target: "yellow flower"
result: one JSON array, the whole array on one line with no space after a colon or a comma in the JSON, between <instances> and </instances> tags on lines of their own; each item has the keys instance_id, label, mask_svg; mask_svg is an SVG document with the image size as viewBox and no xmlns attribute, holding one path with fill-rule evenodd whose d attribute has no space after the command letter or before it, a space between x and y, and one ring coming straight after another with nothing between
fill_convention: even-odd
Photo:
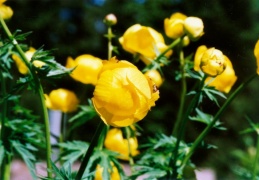
<instances>
[{"instance_id":1,"label":"yellow flower","mask_svg":"<svg viewBox=\"0 0 259 180\"><path fill-rule=\"evenodd\" d=\"M45 98L46 106L50 109L55 110L59 110L65 113L76 111L79 103L79 101L75 93L69 90L61 88L58 89L54 90L52 90L49 95L49 96L45 94Z\"/></svg>"},{"instance_id":2,"label":"yellow flower","mask_svg":"<svg viewBox=\"0 0 259 180\"><path fill-rule=\"evenodd\" d=\"M112 165L112 172L110 174L110 180L120 180L120 176L117 168L111 163ZM103 167L102 167L98 164L96 169L95 176L94 180L103 180L102 175L103 171Z\"/></svg>"},{"instance_id":3,"label":"yellow flower","mask_svg":"<svg viewBox=\"0 0 259 180\"><path fill-rule=\"evenodd\" d=\"M82 83L87 84L91 84L95 85L97 81L99 73L102 67L102 60L98 58L88 54L78 56L74 61L71 57L68 57L66 65L67 68L75 68L71 74L71 77L76 80Z\"/></svg>"},{"instance_id":4,"label":"yellow flower","mask_svg":"<svg viewBox=\"0 0 259 180\"><path fill-rule=\"evenodd\" d=\"M104 143L105 147L110 150L120 153L120 155L121 156L117 157L123 160L129 160L129 154L131 154L133 156L137 156L135 155L139 154L138 147L138 142L136 137L131 137L130 136L129 141L125 138L124 140L123 135L121 129L117 128L112 128L114 129L110 129L107 134ZM129 150L129 146L130 148L130 153Z\"/></svg>"},{"instance_id":5,"label":"yellow flower","mask_svg":"<svg viewBox=\"0 0 259 180\"><path fill-rule=\"evenodd\" d=\"M3 4L6 0L1 0L0 3L0 16L4 19L10 19L12 17L13 13L13 11L10 7Z\"/></svg>"},{"instance_id":6,"label":"yellow flower","mask_svg":"<svg viewBox=\"0 0 259 180\"><path fill-rule=\"evenodd\" d=\"M256 43L254 50L254 54L256 58L257 62L257 73L259 76L259 39Z\"/></svg>"},{"instance_id":7,"label":"yellow flower","mask_svg":"<svg viewBox=\"0 0 259 180\"><path fill-rule=\"evenodd\" d=\"M153 83L150 79L145 77L133 64L124 60L120 61L115 58L112 58L108 61L103 61L103 66L93 94L94 96L92 99L94 107L100 116L103 121L107 124L118 127L124 127L132 124L143 119L149 111L151 107L155 105L155 101L159 98L159 91L153 89Z\"/></svg>"},{"instance_id":8,"label":"yellow flower","mask_svg":"<svg viewBox=\"0 0 259 180\"><path fill-rule=\"evenodd\" d=\"M237 78L235 74L235 72L232 65L231 61L225 56L226 62L226 68L223 73L217 76L212 80L211 81L211 77L208 77L205 82L205 83L209 82L209 84L207 85L211 86L216 87L214 88L222 92L227 93L230 91L235 82L236 82Z\"/></svg>"},{"instance_id":9,"label":"yellow flower","mask_svg":"<svg viewBox=\"0 0 259 180\"><path fill-rule=\"evenodd\" d=\"M202 56L204 52L208 49L205 45L202 45L198 47L195 54L194 61L194 69L195 71L199 71L200 69L200 65Z\"/></svg>"},{"instance_id":10,"label":"yellow flower","mask_svg":"<svg viewBox=\"0 0 259 180\"><path fill-rule=\"evenodd\" d=\"M201 37L204 33L204 27L203 22L200 18L196 17L187 17L184 21L184 27L185 31L191 40L195 41L196 40Z\"/></svg>"},{"instance_id":11,"label":"yellow flower","mask_svg":"<svg viewBox=\"0 0 259 180\"><path fill-rule=\"evenodd\" d=\"M119 41L123 48L125 50L133 54L140 54L140 58L144 63L149 64L162 52L167 49L168 46L165 44L163 36L151 27L142 26L139 24L135 24L127 29L123 36L119 38ZM168 58L172 53L171 49L170 51L165 54Z\"/></svg>"},{"instance_id":12,"label":"yellow flower","mask_svg":"<svg viewBox=\"0 0 259 180\"><path fill-rule=\"evenodd\" d=\"M170 18L166 18L164 21L164 27L166 35L171 38L175 39L180 37L184 35L185 34L184 27L184 21L187 17L187 16L181 13L177 12L177 13L172 14Z\"/></svg>"},{"instance_id":13,"label":"yellow flower","mask_svg":"<svg viewBox=\"0 0 259 180\"><path fill-rule=\"evenodd\" d=\"M148 70L145 74L145 76L146 76L151 79L154 83L154 88L159 87L161 86L164 80L163 79L161 75L157 70L153 69L152 70Z\"/></svg>"},{"instance_id":14,"label":"yellow flower","mask_svg":"<svg viewBox=\"0 0 259 180\"><path fill-rule=\"evenodd\" d=\"M27 74L29 72L27 67L20 57L19 56L14 54L12 57L15 62L19 72L22 74ZM25 52L25 56L30 62L33 55L36 51L37 50L32 47L30 47L28 51ZM35 60L34 59L33 64L34 66L38 68L41 68L45 63L41 61Z\"/></svg>"}]
</instances>

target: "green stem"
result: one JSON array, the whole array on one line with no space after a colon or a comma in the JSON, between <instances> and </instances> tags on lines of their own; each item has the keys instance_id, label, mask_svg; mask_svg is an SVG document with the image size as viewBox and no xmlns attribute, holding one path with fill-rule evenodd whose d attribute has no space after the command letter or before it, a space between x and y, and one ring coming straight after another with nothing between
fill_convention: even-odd
<instances>
[{"instance_id":1,"label":"green stem","mask_svg":"<svg viewBox=\"0 0 259 180\"><path fill-rule=\"evenodd\" d=\"M88 163L91 156L93 152L95 147L98 143L99 138L102 131L105 126L106 125L102 122L100 122L95 133L93 138L89 146L82 162L79 168L77 175L76 174L75 180L81 180Z\"/></svg>"},{"instance_id":2,"label":"green stem","mask_svg":"<svg viewBox=\"0 0 259 180\"><path fill-rule=\"evenodd\" d=\"M215 115L213 120L211 122L202 132L194 142L190 148L189 152L185 157L180 168L181 169L183 169L186 165L192 155L198 146L203 140L213 127L217 121L224 111L225 111L232 101L254 78L258 76L259 75L255 74L251 76L247 81L243 83L232 93L219 110Z\"/></svg>"},{"instance_id":3,"label":"green stem","mask_svg":"<svg viewBox=\"0 0 259 180\"><path fill-rule=\"evenodd\" d=\"M257 131L257 140L256 149L256 153L253 165L252 174L252 180L256 180L257 178L257 171L259 160L259 134Z\"/></svg>"},{"instance_id":4,"label":"green stem","mask_svg":"<svg viewBox=\"0 0 259 180\"><path fill-rule=\"evenodd\" d=\"M48 177L51 178L52 176L51 157L51 153L50 134L49 121L47 109L45 104L44 93L42 87L38 78L36 72L35 72L31 70L31 66L23 51L18 43L14 38L13 36L2 17L0 15L0 22L6 34L11 41L14 46L18 52L21 57L22 61L24 62L27 67L29 71L29 73L32 77L36 85L34 86L37 87L36 92L39 94L41 103L43 110L43 117L45 125L45 129L46 147L46 157L48 172Z\"/></svg>"},{"instance_id":5,"label":"green stem","mask_svg":"<svg viewBox=\"0 0 259 180\"><path fill-rule=\"evenodd\" d=\"M113 51L112 39L113 37L112 30L111 26L108 26L108 37L107 35L108 41L108 61L112 56L112 49Z\"/></svg>"},{"instance_id":6,"label":"green stem","mask_svg":"<svg viewBox=\"0 0 259 180\"><path fill-rule=\"evenodd\" d=\"M130 141L130 129L129 128L131 127L127 127L125 128L126 130L126 136L128 144L128 149L129 155L128 153L129 157L129 162L131 170L131 174L133 172L133 168L132 168L134 164L134 162L131 150Z\"/></svg>"},{"instance_id":7,"label":"green stem","mask_svg":"<svg viewBox=\"0 0 259 180\"><path fill-rule=\"evenodd\" d=\"M2 166L1 177L2 180L10 180L11 171L11 167L12 155L9 153L5 153Z\"/></svg>"}]
</instances>

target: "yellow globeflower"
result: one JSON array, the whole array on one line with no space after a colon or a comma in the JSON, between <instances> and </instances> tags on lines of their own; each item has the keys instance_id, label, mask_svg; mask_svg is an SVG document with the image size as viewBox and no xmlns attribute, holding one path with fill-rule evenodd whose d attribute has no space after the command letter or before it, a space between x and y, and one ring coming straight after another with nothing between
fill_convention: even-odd
<instances>
[{"instance_id":1,"label":"yellow globeflower","mask_svg":"<svg viewBox=\"0 0 259 180\"><path fill-rule=\"evenodd\" d=\"M124 140L122 132L119 128L112 128L114 129L110 129L107 134L104 143L104 145L107 149L120 153L120 155L121 156L117 157L123 160L129 160L129 154L131 154L131 156L135 156L135 155L139 154L138 147L138 142L136 137L133 137L129 138L129 142L126 138ZM130 148L130 153L129 150L129 146Z\"/></svg>"},{"instance_id":2,"label":"yellow globeflower","mask_svg":"<svg viewBox=\"0 0 259 180\"><path fill-rule=\"evenodd\" d=\"M75 68L71 74L71 77L76 80L82 83L87 84L91 84L95 85L97 81L99 73L102 67L102 60L98 58L88 54L78 56L74 61L71 57L68 57L66 67L69 68Z\"/></svg>"},{"instance_id":3,"label":"yellow globeflower","mask_svg":"<svg viewBox=\"0 0 259 180\"><path fill-rule=\"evenodd\" d=\"M254 50L254 54L256 58L257 62L257 73L259 76L259 39L256 43Z\"/></svg>"},{"instance_id":4,"label":"yellow globeflower","mask_svg":"<svg viewBox=\"0 0 259 180\"><path fill-rule=\"evenodd\" d=\"M14 54L12 57L15 62L19 72L22 74L26 74L28 73L28 69L24 62L22 60L19 56ZM30 62L33 55L36 51L37 50L32 47L30 47L28 51L25 52L25 56ZM34 66L38 68L41 68L45 63L41 61L35 60L34 59L33 64Z\"/></svg>"},{"instance_id":5,"label":"yellow globeflower","mask_svg":"<svg viewBox=\"0 0 259 180\"><path fill-rule=\"evenodd\" d=\"M49 95L46 95L45 93L45 98L46 106L50 109L55 110L59 110L65 113L76 111L79 103L79 101L75 93L69 90L61 88L58 89L54 90L51 91Z\"/></svg>"},{"instance_id":6,"label":"yellow globeflower","mask_svg":"<svg viewBox=\"0 0 259 180\"><path fill-rule=\"evenodd\" d=\"M200 38L204 33L204 27L203 22L200 18L196 17L187 17L184 21L184 27L185 31L191 40L195 41L196 40Z\"/></svg>"},{"instance_id":7,"label":"yellow globeflower","mask_svg":"<svg viewBox=\"0 0 259 180\"><path fill-rule=\"evenodd\" d=\"M161 75L157 70L153 69L152 70L148 70L145 74L145 76L146 76L151 79L154 83L154 88L156 87L160 87L162 85L163 81L163 79Z\"/></svg>"},{"instance_id":8,"label":"yellow globeflower","mask_svg":"<svg viewBox=\"0 0 259 180\"><path fill-rule=\"evenodd\" d=\"M165 43L163 36L151 27L142 26L139 24L135 24L127 29L123 36L119 38L119 41L123 48L125 50L133 54L140 54L140 58L144 63L149 64L162 52L167 49L168 46ZM169 57L172 53L172 51L166 52L166 56Z\"/></svg>"},{"instance_id":9,"label":"yellow globeflower","mask_svg":"<svg viewBox=\"0 0 259 180\"><path fill-rule=\"evenodd\" d=\"M164 27L166 35L171 38L175 39L180 37L184 35L185 34L184 29L184 21L187 17L187 16L181 13L177 12L177 13L172 14L170 18L166 18L164 21Z\"/></svg>"},{"instance_id":10,"label":"yellow globeflower","mask_svg":"<svg viewBox=\"0 0 259 180\"><path fill-rule=\"evenodd\" d=\"M198 47L195 54L194 59L194 69L195 71L199 71L200 69L200 65L202 56L204 52L208 49L205 45L202 45Z\"/></svg>"},{"instance_id":11,"label":"yellow globeflower","mask_svg":"<svg viewBox=\"0 0 259 180\"><path fill-rule=\"evenodd\" d=\"M155 101L159 98L159 92L157 89L153 90L153 84L150 79L145 77L133 64L124 60L120 61L115 58L111 58L111 59L107 61L103 61L103 67L100 73L100 75L94 90L92 101L95 108L98 113L103 121L107 124L114 126L120 127L124 127L132 124L144 118L147 114L151 107L155 105Z\"/></svg>"},{"instance_id":12,"label":"yellow globeflower","mask_svg":"<svg viewBox=\"0 0 259 180\"><path fill-rule=\"evenodd\" d=\"M110 174L110 180L120 180L120 176L117 168L112 164L112 172ZM103 180L102 174L103 172L103 167L102 167L99 165L97 165L96 172L95 171L95 176L94 180Z\"/></svg>"},{"instance_id":13,"label":"yellow globeflower","mask_svg":"<svg viewBox=\"0 0 259 180\"><path fill-rule=\"evenodd\" d=\"M0 0L0 16L4 19L8 19L12 17L13 13L13 11L10 7L3 4L6 0Z\"/></svg>"}]
</instances>

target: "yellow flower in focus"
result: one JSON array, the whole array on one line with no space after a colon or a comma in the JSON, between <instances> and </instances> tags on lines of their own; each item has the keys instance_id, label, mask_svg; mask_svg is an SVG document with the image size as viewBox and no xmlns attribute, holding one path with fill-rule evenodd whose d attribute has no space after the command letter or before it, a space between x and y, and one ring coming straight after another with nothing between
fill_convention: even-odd
<instances>
[{"instance_id":1,"label":"yellow flower in focus","mask_svg":"<svg viewBox=\"0 0 259 180\"><path fill-rule=\"evenodd\" d=\"M145 77L133 64L124 60L120 61L115 58L111 58L111 59L107 61L103 61L103 67L100 73L100 75L94 90L92 101L95 108L98 113L103 121L107 124L117 127L124 127L132 124L143 119L147 114L151 107L155 105L155 101L159 98L159 91L154 91L152 83L150 79Z\"/></svg>"},{"instance_id":2,"label":"yellow flower in focus","mask_svg":"<svg viewBox=\"0 0 259 180\"><path fill-rule=\"evenodd\" d=\"M195 71L199 71L200 69L201 58L202 58L204 52L208 49L205 45L202 45L198 47L195 54L194 59L194 69Z\"/></svg>"},{"instance_id":3,"label":"yellow flower in focus","mask_svg":"<svg viewBox=\"0 0 259 180\"><path fill-rule=\"evenodd\" d=\"M119 41L123 48L125 50L133 54L140 54L140 58L144 63L149 64L162 52L167 49L168 46L165 43L163 36L151 27L142 26L139 24L135 24L127 29L123 36L119 38ZM168 57L172 54L172 50L171 50L166 53L167 58Z\"/></svg>"},{"instance_id":4,"label":"yellow flower in focus","mask_svg":"<svg viewBox=\"0 0 259 180\"><path fill-rule=\"evenodd\" d=\"M237 75L236 77L235 72L232 65L231 61L225 56L226 64L226 68L223 73L217 76L212 80L211 81L211 77L208 77L205 82L205 83L209 82L209 84L207 85L211 86L216 87L214 88L220 91L225 93L229 93L229 92L236 81L237 79Z\"/></svg>"},{"instance_id":5,"label":"yellow flower in focus","mask_svg":"<svg viewBox=\"0 0 259 180\"><path fill-rule=\"evenodd\" d=\"M51 91L49 95L46 95L45 93L45 100L46 106L50 109L55 110L59 110L65 113L76 111L79 103L79 101L75 93L69 90L61 88L54 90Z\"/></svg>"},{"instance_id":6,"label":"yellow flower in focus","mask_svg":"<svg viewBox=\"0 0 259 180\"><path fill-rule=\"evenodd\" d=\"M102 60L98 58L88 54L78 56L74 61L71 57L68 57L66 65L67 68L75 68L70 75L71 75L72 78L82 83L87 84L91 84L95 85L97 81L99 73L102 68Z\"/></svg>"},{"instance_id":7,"label":"yellow flower in focus","mask_svg":"<svg viewBox=\"0 0 259 180\"><path fill-rule=\"evenodd\" d=\"M117 128L112 128L114 129L110 129L107 134L104 143L104 145L107 149L120 153L120 155L121 156L117 157L123 160L129 160L129 154L131 154L131 156L135 156L135 155L139 154L138 147L138 142L136 137L133 137L129 138L129 142L128 140L123 138L123 135L121 129ZM129 146L130 148L130 153L129 150Z\"/></svg>"},{"instance_id":8,"label":"yellow flower in focus","mask_svg":"<svg viewBox=\"0 0 259 180\"><path fill-rule=\"evenodd\" d=\"M184 21L187 17L187 16L181 13L177 12L177 13L172 14L170 18L166 18L164 21L164 27L166 35L171 38L175 39L180 37L184 35L185 34L184 27Z\"/></svg>"},{"instance_id":9,"label":"yellow flower in focus","mask_svg":"<svg viewBox=\"0 0 259 180\"><path fill-rule=\"evenodd\" d=\"M153 69L152 70L148 70L145 74L145 76L146 76L151 79L154 83L154 88L159 87L162 85L163 81L163 79L161 75L157 70Z\"/></svg>"},{"instance_id":10,"label":"yellow flower in focus","mask_svg":"<svg viewBox=\"0 0 259 180\"><path fill-rule=\"evenodd\" d=\"M4 19L10 19L13 15L13 11L10 7L3 4L6 0L1 0L0 3L0 16Z\"/></svg>"},{"instance_id":11,"label":"yellow flower in focus","mask_svg":"<svg viewBox=\"0 0 259 180\"><path fill-rule=\"evenodd\" d=\"M259 76L259 39L256 43L254 50L254 54L256 58L257 62L257 73Z\"/></svg>"},{"instance_id":12,"label":"yellow flower in focus","mask_svg":"<svg viewBox=\"0 0 259 180\"><path fill-rule=\"evenodd\" d=\"M110 180L120 180L120 176L117 168L113 165L112 164L113 168L112 166L112 172L110 174ZM99 165L97 165L96 172L95 171L95 176L94 180L103 180L102 175L103 171L103 167L102 167Z\"/></svg>"},{"instance_id":13,"label":"yellow flower in focus","mask_svg":"<svg viewBox=\"0 0 259 180\"><path fill-rule=\"evenodd\" d=\"M14 54L12 57L15 62L19 72L22 74L27 74L29 71L26 65L19 56ZM25 56L30 62L33 55L36 51L37 50L32 47L30 47L28 51L25 52ZM45 66L45 63L41 61L35 60L34 59L33 64L34 66L38 68L41 68L44 64Z\"/></svg>"},{"instance_id":14,"label":"yellow flower in focus","mask_svg":"<svg viewBox=\"0 0 259 180\"><path fill-rule=\"evenodd\" d=\"M191 40L195 41L201 37L204 33L204 27L203 22L200 18L196 17L187 17L184 21L184 27L185 31Z\"/></svg>"}]
</instances>

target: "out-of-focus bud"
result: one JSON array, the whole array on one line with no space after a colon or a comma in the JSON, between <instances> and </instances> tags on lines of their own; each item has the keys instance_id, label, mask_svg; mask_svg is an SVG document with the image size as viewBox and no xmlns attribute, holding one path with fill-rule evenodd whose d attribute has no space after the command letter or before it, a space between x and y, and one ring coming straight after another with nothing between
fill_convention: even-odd
<instances>
[{"instance_id":1,"label":"out-of-focus bud","mask_svg":"<svg viewBox=\"0 0 259 180\"><path fill-rule=\"evenodd\" d=\"M189 45L190 44L190 40L188 36L184 36L182 40L182 44L184 47Z\"/></svg>"},{"instance_id":2,"label":"out-of-focus bud","mask_svg":"<svg viewBox=\"0 0 259 180\"><path fill-rule=\"evenodd\" d=\"M187 17L184 22L184 27L187 34L192 41L195 41L199 39L204 33L204 26L203 22L200 18L196 17Z\"/></svg>"},{"instance_id":3,"label":"out-of-focus bud","mask_svg":"<svg viewBox=\"0 0 259 180\"><path fill-rule=\"evenodd\" d=\"M161 75L157 70L153 69L148 71L144 74L144 75L149 78L153 81L155 86L153 87L159 87L161 86L163 82L163 77L162 79Z\"/></svg>"},{"instance_id":4,"label":"out-of-focus bud","mask_svg":"<svg viewBox=\"0 0 259 180\"><path fill-rule=\"evenodd\" d=\"M113 14L110 14L106 15L104 19L104 23L109 26L115 25L117 23L117 19L115 15Z\"/></svg>"}]
</instances>

